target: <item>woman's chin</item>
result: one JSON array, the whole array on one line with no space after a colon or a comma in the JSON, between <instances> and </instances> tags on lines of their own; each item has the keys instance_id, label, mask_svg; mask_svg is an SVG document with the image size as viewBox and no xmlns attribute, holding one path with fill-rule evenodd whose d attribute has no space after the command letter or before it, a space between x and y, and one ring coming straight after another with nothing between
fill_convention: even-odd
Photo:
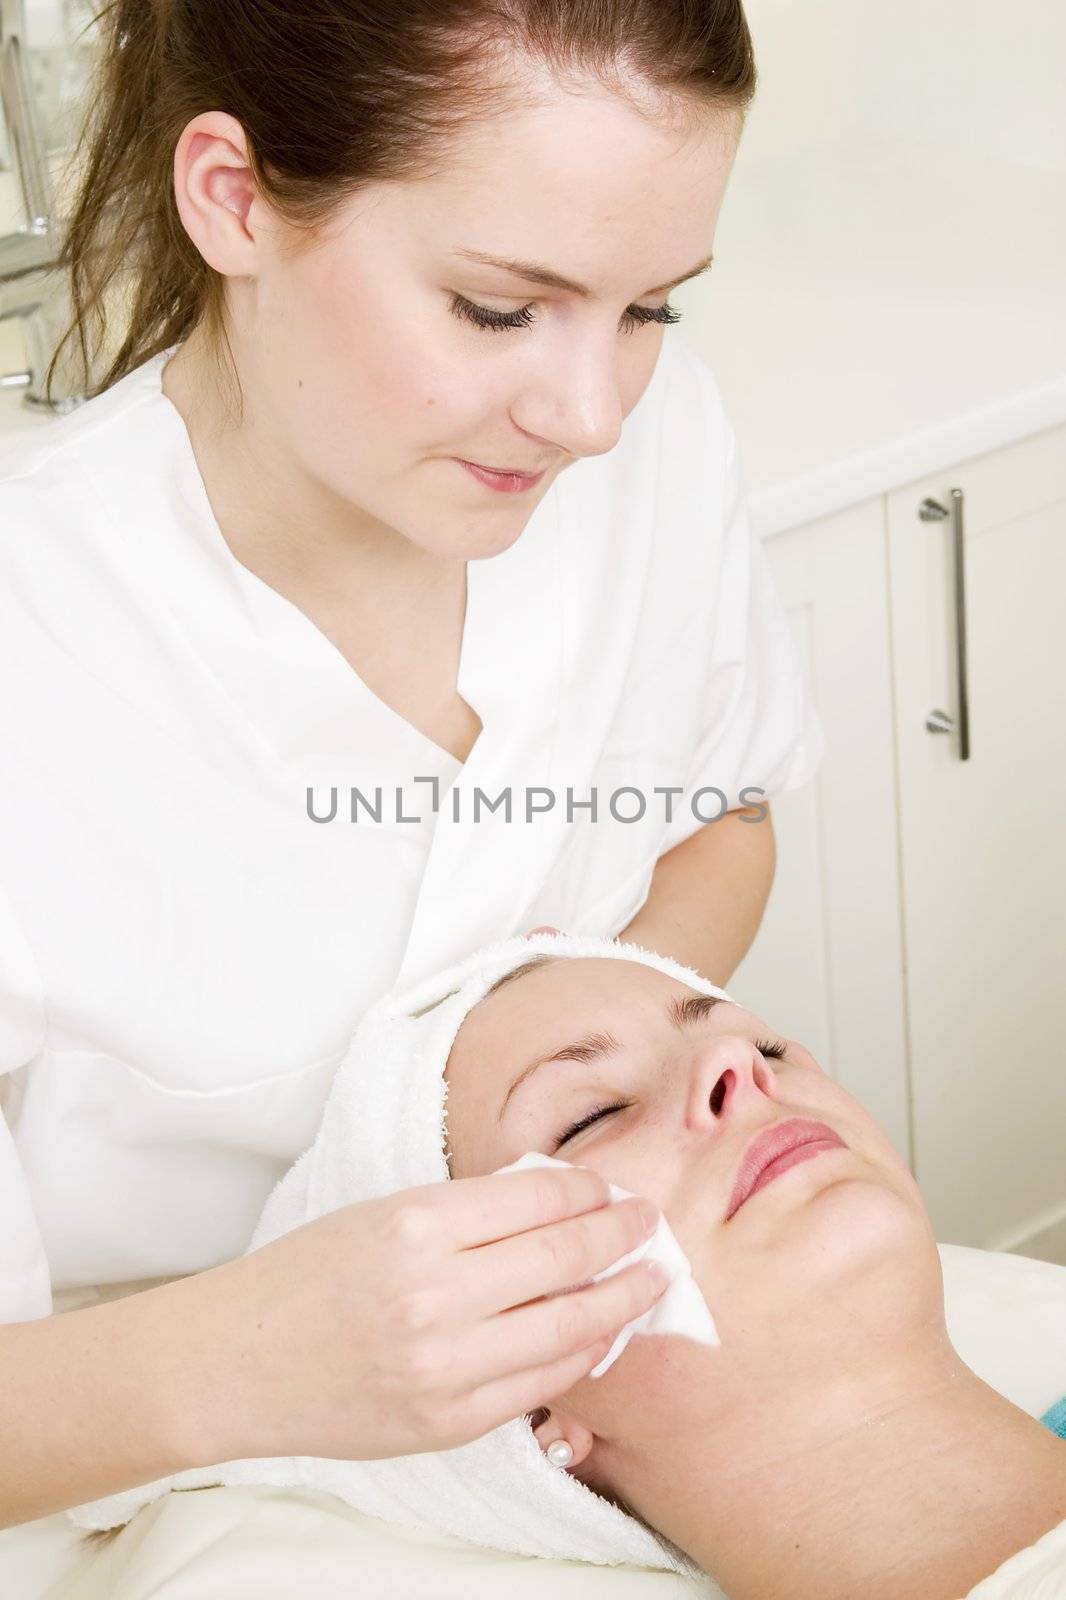
<instances>
[{"instance_id":1,"label":"woman's chin","mask_svg":"<svg viewBox=\"0 0 1066 1600\"><path fill-rule=\"evenodd\" d=\"M797 1185L766 1188L753 1195L725 1226L714 1229L703 1250L688 1250L695 1274L723 1339L750 1339L755 1329L777 1324L779 1329L817 1323L829 1336L838 1324L841 1338L873 1285L892 1285L905 1303L911 1281L926 1294L939 1276L940 1264L932 1229L909 1172L900 1177L864 1162L861 1170L841 1171L797 1194Z\"/></svg>"}]
</instances>

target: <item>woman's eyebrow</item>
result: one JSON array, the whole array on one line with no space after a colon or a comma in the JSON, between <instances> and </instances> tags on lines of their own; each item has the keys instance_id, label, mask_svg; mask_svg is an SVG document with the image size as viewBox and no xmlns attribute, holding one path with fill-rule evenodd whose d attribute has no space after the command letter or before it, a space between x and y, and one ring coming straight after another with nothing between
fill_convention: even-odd
<instances>
[{"instance_id":1,"label":"woman's eyebrow","mask_svg":"<svg viewBox=\"0 0 1066 1600\"><path fill-rule=\"evenodd\" d=\"M458 247L452 253L482 264L494 266L526 280L573 293L583 298L590 298L595 292L588 287L567 278L549 268L535 263L525 262ZM670 282L644 291L645 295L653 295L670 291L681 284L706 272L713 265L713 255L708 255L703 261Z\"/></svg>"},{"instance_id":2,"label":"woman's eyebrow","mask_svg":"<svg viewBox=\"0 0 1066 1600\"><path fill-rule=\"evenodd\" d=\"M584 1063L611 1056L622 1048L616 1036L607 1032L599 1032L590 1034L530 1063L523 1068L508 1090L499 1109L497 1123L501 1121L509 1101L518 1088L540 1068L548 1064L565 1060L576 1060ZM698 995L676 996L663 1008L667 1021L680 1032L704 1018L720 1001L720 996Z\"/></svg>"}]
</instances>

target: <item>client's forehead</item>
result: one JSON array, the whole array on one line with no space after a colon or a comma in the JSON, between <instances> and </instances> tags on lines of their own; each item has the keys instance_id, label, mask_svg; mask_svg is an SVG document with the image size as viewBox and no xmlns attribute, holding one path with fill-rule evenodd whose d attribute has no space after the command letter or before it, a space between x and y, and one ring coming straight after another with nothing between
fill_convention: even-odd
<instances>
[{"instance_id":1,"label":"client's forehead","mask_svg":"<svg viewBox=\"0 0 1066 1600\"><path fill-rule=\"evenodd\" d=\"M676 984L657 968L629 959L606 957L568 957L539 953L510 971L494 983L481 999L486 1000L510 984L528 978L530 974L550 972L573 988L585 987L589 992L603 992L640 984L649 987L654 986L648 981L658 979L665 986Z\"/></svg>"},{"instance_id":2,"label":"client's forehead","mask_svg":"<svg viewBox=\"0 0 1066 1600\"><path fill-rule=\"evenodd\" d=\"M650 1016L664 1011L673 996L695 996L697 992L645 963L614 957L566 957L535 955L499 979L467 1013L452 1044L444 1074L450 1079L476 1068L476 1075L504 1076L532 1051L564 1042L572 1032L590 1025L613 1031L624 1026L623 1017L635 1004Z\"/></svg>"},{"instance_id":3,"label":"client's forehead","mask_svg":"<svg viewBox=\"0 0 1066 1600\"><path fill-rule=\"evenodd\" d=\"M565 957L542 955L532 957L497 981L468 1014L462 1028L480 1032L513 1027L522 1031L536 1023L549 1025L556 1014L576 1015L593 1009L610 1013L612 1008L634 998L659 1009L674 995L695 995L699 992L646 963L615 957Z\"/></svg>"},{"instance_id":4,"label":"client's forehead","mask_svg":"<svg viewBox=\"0 0 1066 1600\"><path fill-rule=\"evenodd\" d=\"M666 1026L682 1031L697 1020L714 1031L768 1027L762 1019L734 1001L710 995L645 962L619 957L572 957L538 953L499 979L467 1013L454 1041L450 1064L470 1055L483 1060L490 1056L500 1069L529 1053L528 1047L557 1042L554 1036L585 1027L634 1038L647 1030Z\"/></svg>"}]
</instances>

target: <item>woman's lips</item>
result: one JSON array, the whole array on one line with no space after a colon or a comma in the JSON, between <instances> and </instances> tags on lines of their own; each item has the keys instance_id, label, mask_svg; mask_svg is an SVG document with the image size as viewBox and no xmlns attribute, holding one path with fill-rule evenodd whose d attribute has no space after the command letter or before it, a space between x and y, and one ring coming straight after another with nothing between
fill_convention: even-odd
<instances>
[{"instance_id":1,"label":"woman's lips","mask_svg":"<svg viewBox=\"0 0 1066 1600\"><path fill-rule=\"evenodd\" d=\"M826 1124L803 1118L790 1118L762 1131L749 1145L743 1156L725 1217L727 1222L752 1194L798 1163L833 1148L847 1148L844 1140Z\"/></svg>"},{"instance_id":2,"label":"woman's lips","mask_svg":"<svg viewBox=\"0 0 1066 1600\"><path fill-rule=\"evenodd\" d=\"M543 471L533 474L495 471L467 461L461 458L455 458L474 477L486 486L501 492L514 493L525 491L537 484L544 475Z\"/></svg>"}]
</instances>

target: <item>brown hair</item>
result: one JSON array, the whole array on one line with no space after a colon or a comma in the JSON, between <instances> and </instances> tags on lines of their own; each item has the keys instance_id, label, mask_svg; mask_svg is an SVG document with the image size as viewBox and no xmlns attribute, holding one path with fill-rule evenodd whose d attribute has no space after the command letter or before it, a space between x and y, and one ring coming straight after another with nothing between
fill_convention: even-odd
<instances>
[{"instance_id":1,"label":"brown hair","mask_svg":"<svg viewBox=\"0 0 1066 1600\"><path fill-rule=\"evenodd\" d=\"M299 0L111 0L92 19L103 27L71 167L78 171L58 263L69 271L73 316L47 372L48 398L60 350L77 334L85 394L100 394L148 358L182 341L203 321L211 347L225 344L225 278L208 265L184 229L174 198L174 147L189 121L207 110L224 110L242 124L255 183L279 217L311 240L340 205L366 184L427 176L446 162L450 140L468 126L537 100L524 64L541 63L558 79L595 76L646 115L715 109L737 113L740 125L757 86L753 46L740 0ZM107 293L126 277L125 332L97 382L92 374L108 342Z\"/></svg>"},{"instance_id":2,"label":"brown hair","mask_svg":"<svg viewBox=\"0 0 1066 1600\"><path fill-rule=\"evenodd\" d=\"M553 955L549 953L545 953L536 955L508 971L488 988L482 998L485 999L494 994L506 984L519 978L529 972L545 965L555 963L566 958Z\"/></svg>"}]
</instances>

